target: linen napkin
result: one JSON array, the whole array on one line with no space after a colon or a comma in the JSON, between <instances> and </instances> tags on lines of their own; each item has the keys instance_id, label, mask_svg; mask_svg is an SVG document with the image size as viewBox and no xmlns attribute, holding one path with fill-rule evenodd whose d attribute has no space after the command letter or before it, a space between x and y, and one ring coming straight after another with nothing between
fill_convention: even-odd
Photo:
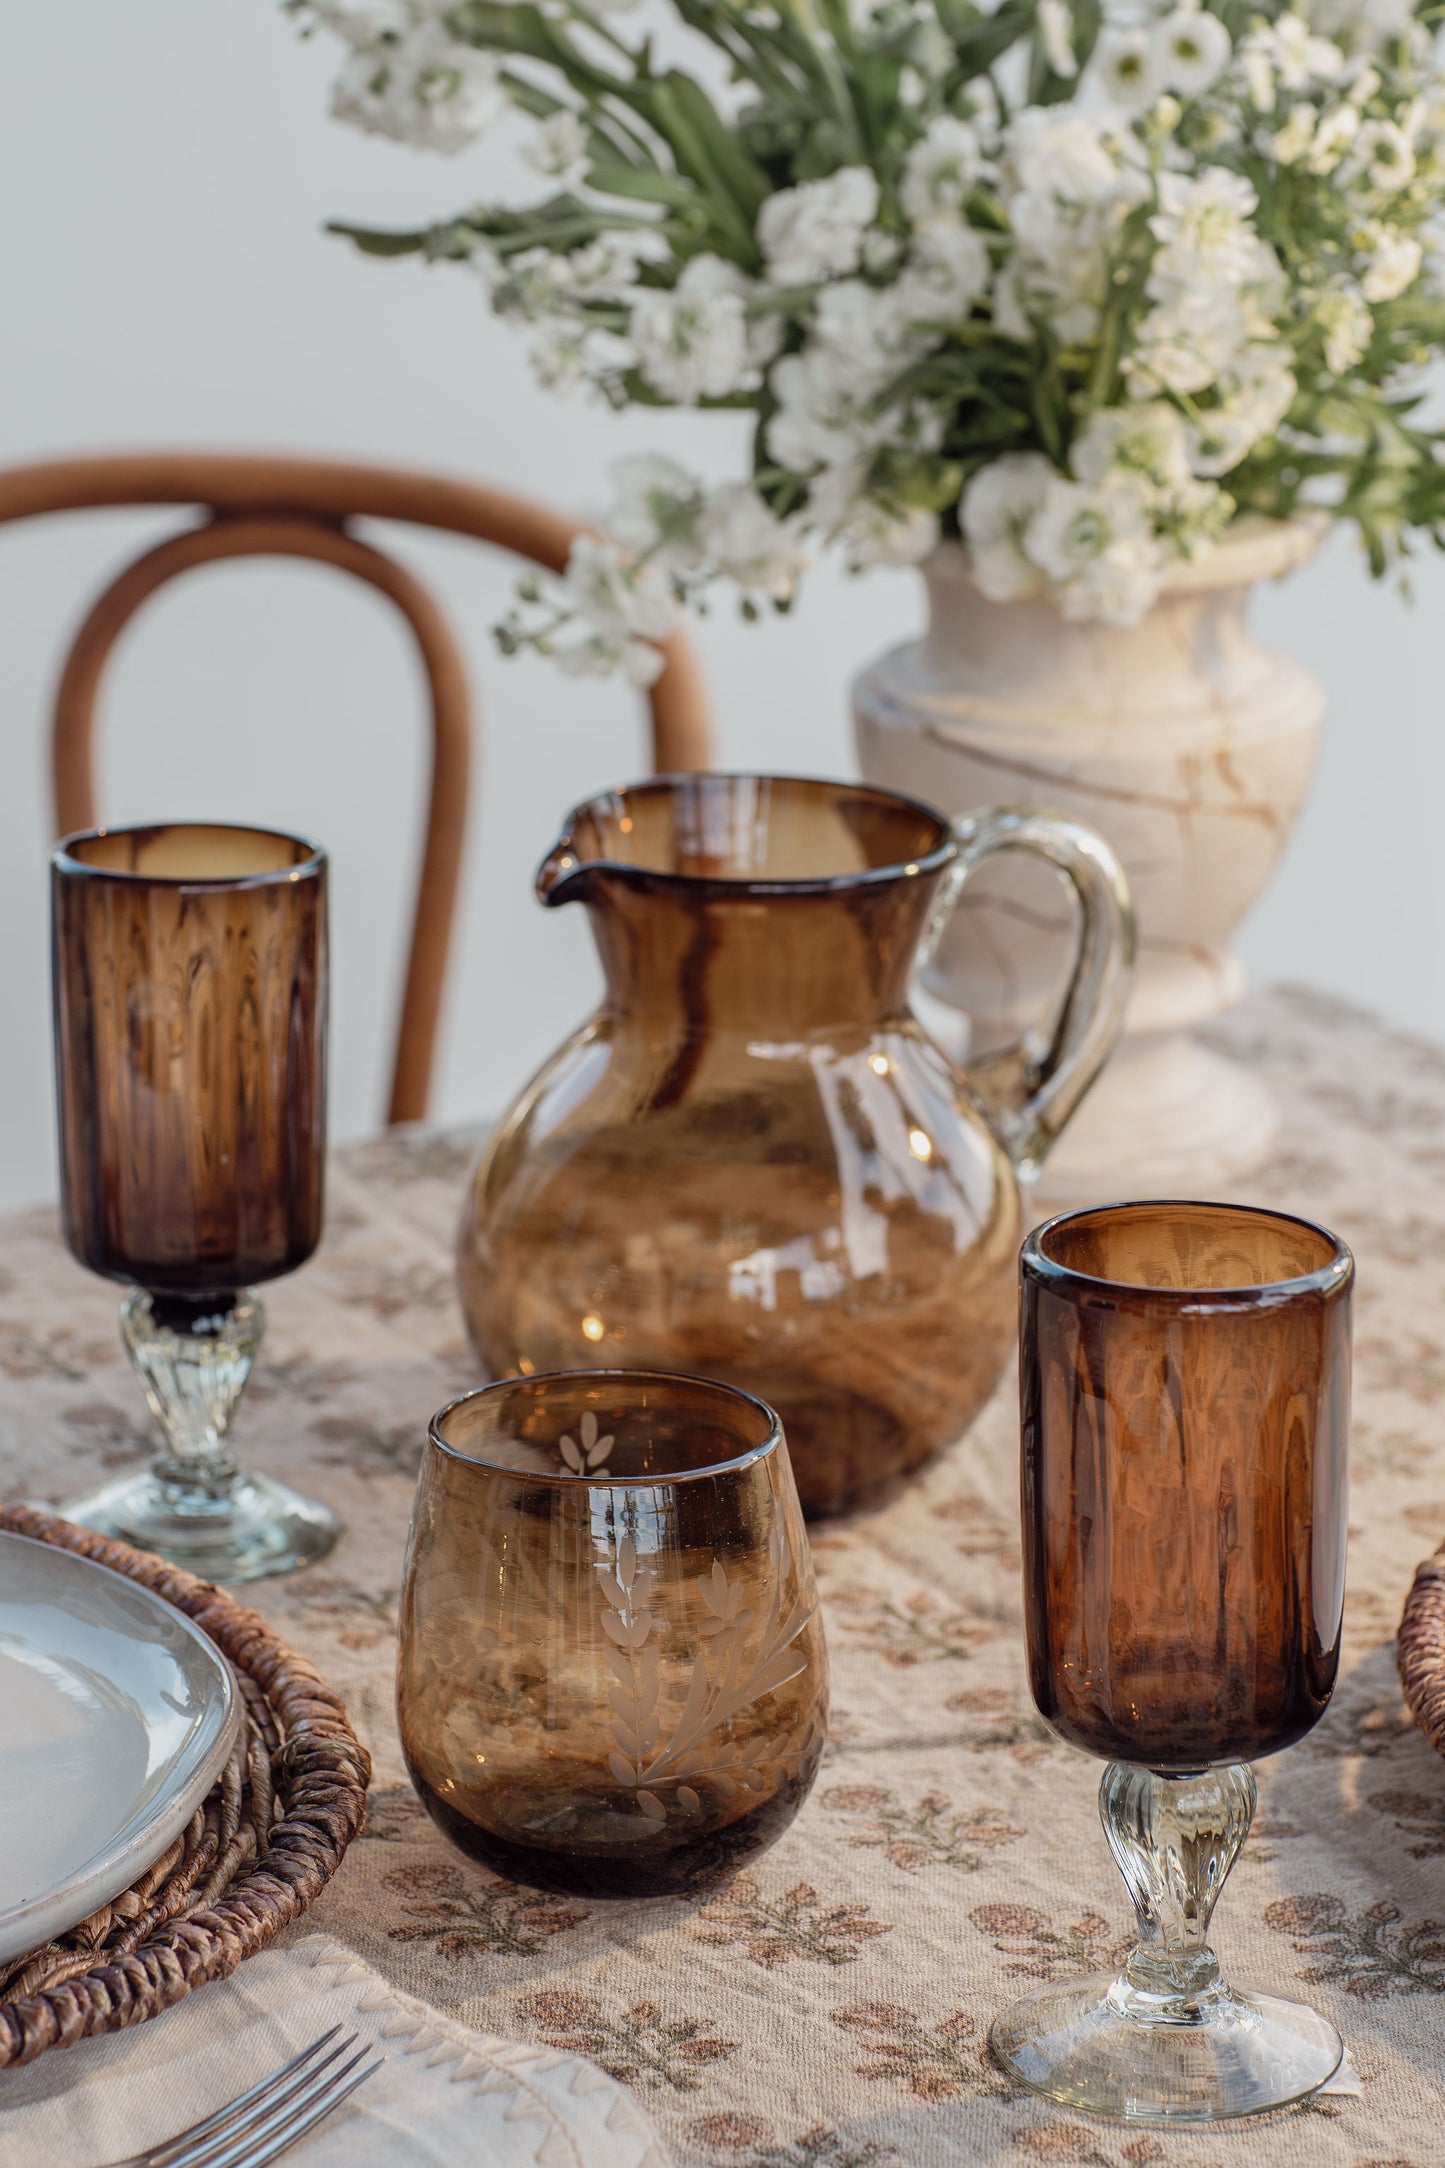
<instances>
[{"instance_id":1,"label":"linen napkin","mask_svg":"<svg viewBox=\"0 0 1445 2168\"><path fill-rule=\"evenodd\" d=\"M142 2027L50 2052L26 2069L0 2073L0 2163L5 2168L97 2168L168 2138L247 2088L337 2023L385 2059L384 2067L284 2157L299 2168L603 2168L671 2168L648 2115L622 2087L586 2058L483 2035L393 1989L340 1942L311 1934L283 1949L271 1948Z\"/></svg>"}]
</instances>

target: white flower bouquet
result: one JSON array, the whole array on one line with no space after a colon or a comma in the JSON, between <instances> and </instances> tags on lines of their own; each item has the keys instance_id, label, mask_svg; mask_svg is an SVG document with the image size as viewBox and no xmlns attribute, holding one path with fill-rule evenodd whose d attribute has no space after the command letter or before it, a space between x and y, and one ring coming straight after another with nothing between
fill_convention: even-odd
<instances>
[{"instance_id":1,"label":"white flower bouquet","mask_svg":"<svg viewBox=\"0 0 1445 2168\"><path fill-rule=\"evenodd\" d=\"M1178 0L1165 11L1073 0L666 0L698 54L697 73L665 65L605 0L287 0L305 24L345 43L333 110L360 127L445 152L464 150L510 108L546 186L535 203L477 206L419 232L337 228L374 254L418 253L480 272L495 310L528 326L542 381L626 404L752 411L751 473L709 488L665 456L620 461L610 540L580 543L562 583L527 586L500 639L555 654L567 669L652 675L673 607L729 579L748 614L789 604L812 550L835 543L855 566L921 557L942 537L961 537L988 596L1051 595L1066 616L1130 623L1147 611L1172 563L1209 548L1239 513L1285 517L1313 505L1359 525L1376 571L1403 552L1412 530L1445 540L1443 438L1420 414L1422 368L1445 347L1445 309L1426 254L1445 188L1445 78L1435 42L1440 0Z\"/></svg>"}]
</instances>

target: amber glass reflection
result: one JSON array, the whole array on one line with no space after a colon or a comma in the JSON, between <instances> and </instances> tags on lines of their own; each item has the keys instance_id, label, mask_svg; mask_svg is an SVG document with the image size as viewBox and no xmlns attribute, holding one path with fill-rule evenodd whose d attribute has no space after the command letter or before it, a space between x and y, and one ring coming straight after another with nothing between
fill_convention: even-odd
<instances>
[{"instance_id":1,"label":"amber glass reflection","mask_svg":"<svg viewBox=\"0 0 1445 2168\"><path fill-rule=\"evenodd\" d=\"M165 1441L149 1473L117 1480L66 1507L72 1518L225 1582L289 1569L328 1549L338 1529L331 1513L280 1484L246 1474L232 1458L226 1434L260 1342L264 1315L253 1284L290 1272L309 1258L321 1234L325 1151L327 990L326 858L311 843L281 833L216 825L184 824L78 834L60 845L51 861L54 1024L63 1226L72 1253L94 1272L133 1284L122 1306L122 1335Z\"/></svg>"},{"instance_id":2,"label":"amber glass reflection","mask_svg":"<svg viewBox=\"0 0 1445 2168\"><path fill-rule=\"evenodd\" d=\"M1144 1204L1073 1215L1033 1234L1022 1254L1023 1479L1029 1650L1038 1708L1065 1739L1091 1753L1173 1772L1227 1759L1252 1760L1290 1744L1316 1724L1334 1688L1344 1586L1351 1267L1331 1235L1285 1215L1212 1205Z\"/></svg>"},{"instance_id":3,"label":"amber glass reflection","mask_svg":"<svg viewBox=\"0 0 1445 2168\"><path fill-rule=\"evenodd\" d=\"M326 870L323 854L299 839L257 830L174 825L69 838L52 860L56 1064L64 1226L71 1252L93 1271L159 1291L226 1292L294 1270L314 1251L321 1227L325 1132Z\"/></svg>"},{"instance_id":4,"label":"amber glass reflection","mask_svg":"<svg viewBox=\"0 0 1445 2168\"><path fill-rule=\"evenodd\" d=\"M600 1896L646 1896L706 1889L782 1835L811 1786L825 1740L826 1661L811 1564L780 1424L764 1404L717 1384L670 1376L599 1371L507 1380L450 1404L430 1425L405 1564L397 1700L404 1753L418 1793L447 1836L498 1872L541 1887Z\"/></svg>"},{"instance_id":5,"label":"amber glass reflection","mask_svg":"<svg viewBox=\"0 0 1445 2168\"><path fill-rule=\"evenodd\" d=\"M1120 1971L1039 1987L993 2021L991 2052L1013 2078L1066 2107L1156 2125L1189 2125L1269 2112L1309 2097L1332 2077L1344 2052L1338 2031L1314 2009L1225 1980L1207 1937L1214 1905L1248 1834L1257 1796L1251 1761L1296 1741L1320 1718L1336 1679L1344 1581L1352 1259L1332 1234L1284 1214L1209 1203L1139 1203L1076 1213L1035 1230L1022 1253L1021 1377L1025 1578L1032 1685L1040 1711L1066 1740L1107 1761L1099 1790L1102 1828L1133 1901L1139 1936Z\"/></svg>"},{"instance_id":6,"label":"amber glass reflection","mask_svg":"<svg viewBox=\"0 0 1445 2168\"><path fill-rule=\"evenodd\" d=\"M707 1375L759 1395L783 1417L804 1509L812 1515L854 1508L960 1435L992 1391L1013 1347L1019 1200L1009 1153L1033 1166L1104 1058L1124 999L1124 915L1097 841L1048 816L982 815L965 837L929 808L885 792L818 780L721 774L681 776L605 793L576 810L537 878L546 905L587 907L607 983L602 1005L527 1086L476 1167L461 1232L458 1288L473 1340L491 1376L601 1364ZM1041 852L1077 886L1084 929L1064 1021L1049 1062L962 1077L911 1013L909 983L931 929L971 866L1003 847Z\"/></svg>"}]
</instances>

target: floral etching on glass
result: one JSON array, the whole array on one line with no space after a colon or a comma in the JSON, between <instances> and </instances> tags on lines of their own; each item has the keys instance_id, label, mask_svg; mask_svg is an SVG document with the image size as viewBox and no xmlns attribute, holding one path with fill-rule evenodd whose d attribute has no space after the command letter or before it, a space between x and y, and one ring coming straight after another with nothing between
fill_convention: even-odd
<instances>
[{"instance_id":1,"label":"floral etching on glass","mask_svg":"<svg viewBox=\"0 0 1445 2168\"><path fill-rule=\"evenodd\" d=\"M640 1560L633 1535L620 1536L610 1563L597 1566L602 1628L613 1645L606 1657L613 1678L610 1768L618 1783L632 1790L643 1817L658 1824L667 1818L664 1788L683 1815L697 1814L701 1804L695 1782L704 1782L724 1799L765 1789L770 1771L783 1761L801 1756L815 1743L811 1723L805 1736L779 1743L762 1730L747 1739L717 1738L747 1709L803 1672L807 1659L795 1645L817 1608L810 1593L800 1594L785 1608L792 1559L787 1533L779 1521L769 1538L769 1607L752 1651L745 1638L756 1617L740 1581L731 1579L718 1561L694 1583L702 1614L693 1629L705 1645L694 1658L684 1702L664 1739L658 1707L660 1692L659 1616L649 1606L657 1574Z\"/></svg>"}]
</instances>

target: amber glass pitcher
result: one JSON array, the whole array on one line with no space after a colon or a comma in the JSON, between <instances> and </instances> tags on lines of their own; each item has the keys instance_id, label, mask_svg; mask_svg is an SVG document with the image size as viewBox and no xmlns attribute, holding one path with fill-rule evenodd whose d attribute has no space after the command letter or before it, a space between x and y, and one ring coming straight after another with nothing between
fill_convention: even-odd
<instances>
[{"instance_id":1,"label":"amber glass pitcher","mask_svg":"<svg viewBox=\"0 0 1445 2168\"><path fill-rule=\"evenodd\" d=\"M995 1386L1013 1339L1021 1175L1032 1175L1108 1055L1122 1018L1134 937L1124 877L1106 845L1083 826L1038 812L992 811L958 824L907 798L848 783L700 773L610 791L576 808L537 877L542 902L587 904L606 979L603 1004L527 1087L481 1156L464 1210L459 1261L461 1299L477 1349L494 1377L591 1366L675 1371L714 1378L758 1395L781 1413L805 1512L836 1513L862 1502L961 1432ZM909 1007L909 983L974 865L1011 847L1043 855L1074 889L1080 933L1069 985L1052 1030L961 1073L925 1033Z\"/></svg>"}]
</instances>

